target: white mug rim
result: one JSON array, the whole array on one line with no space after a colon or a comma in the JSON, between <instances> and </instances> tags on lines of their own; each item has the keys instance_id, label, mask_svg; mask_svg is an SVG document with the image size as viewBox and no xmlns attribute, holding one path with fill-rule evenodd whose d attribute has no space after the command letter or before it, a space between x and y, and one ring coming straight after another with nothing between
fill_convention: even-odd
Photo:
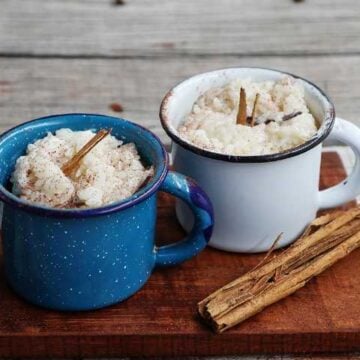
<instances>
[{"instance_id":1,"label":"white mug rim","mask_svg":"<svg viewBox=\"0 0 360 360\"><path fill-rule=\"evenodd\" d=\"M177 84L168 91L161 102L159 115L162 126L170 138L176 143L195 154L205 157L228 162L243 163L256 163L276 161L299 155L313 148L322 142L328 136L332 129L335 121L335 108L332 102L326 93L319 87L310 81L297 75L287 72L269 68L255 67L229 67L202 73L193 76ZM304 143L300 145L282 152L273 154L245 156L243 155L229 155L215 152L200 148L183 139L174 132L172 127L170 126L171 122L167 113L169 102L176 92L178 88L187 83L203 77L226 71L240 70L263 70L291 76L302 81L306 84L314 89L325 101L326 105L324 118L320 127L315 136Z\"/></svg>"}]
</instances>

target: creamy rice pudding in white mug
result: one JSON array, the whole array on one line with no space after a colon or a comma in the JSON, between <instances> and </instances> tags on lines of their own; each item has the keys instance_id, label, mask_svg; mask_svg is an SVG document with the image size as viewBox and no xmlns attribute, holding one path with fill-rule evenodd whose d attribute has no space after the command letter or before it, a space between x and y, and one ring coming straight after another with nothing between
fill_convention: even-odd
<instances>
[{"instance_id":1,"label":"creamy rice pudding in white mug","mask_svg":"<svg viewBox=\"0 0 360 360\"><path fill-rule=\"evenodd\" d=\"M309 140L317 131L316 122L305 101L304 86L300 81L290 76L284 76L276 81L254 81L249 78L233 80L224 86L211 88L199 97L194 104L191 112L178 128L179 134L183 139L190 142L196 146L211 151L231 155L257 155L277 153L297 146ZM236 122L239 105L239 95L241 87L246 93L246 112L249 118L257 95L256 106L254 116L254 126L243 125Z\"/></svg>"}]
</instances>

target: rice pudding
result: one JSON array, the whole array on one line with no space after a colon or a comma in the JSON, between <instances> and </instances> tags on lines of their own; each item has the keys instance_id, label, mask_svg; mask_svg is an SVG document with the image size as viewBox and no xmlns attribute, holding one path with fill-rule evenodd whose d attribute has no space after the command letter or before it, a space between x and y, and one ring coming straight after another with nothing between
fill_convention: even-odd
<instances>
[{"instance_id":1,"label":"rice pudding","mask_svg":"<svg viewBox=\"0 0 360 360\"><path fill-rule=\"evenodd\" d=\"M246 156L278 153L297 146L303 144L316 134L317 130L315 119L306 105L304 94L304 89L300 81L290 76L285 76L277 81L267 81L257 82L250 79L237 79L222 87L210 89L197 99L191 112L178 128L180 137L196 146L213 152L231 155L242 155ZM256 96L258 94L254 116L255 120L254 126L238 124L236 120L239 107L239 92L242 87L246 93L246 115L251 116Z\"/></svg>"},{"instance_id":2,"label":"rice pudding","mask_svg":"<svg viewBox=\"0 0 360 360\"><path fill-rule=\"evenodd\" d=\"M130 143L125 144L110 134L94 147L81 161L78 167L70 176L66 176L62 170L62 166L66 163L87 143L94 137L95 133L89 130L85 131L73 131L69 129L60 129L54 134L49 133L46 137L37 141L33 144L28 145L26 155L19 158L16 163L15 170L12 175L13 193L21 198L37 204L58 208L89 208L98 207L128 198L138 190L147 178L153 174L153 167L146 168L141 161L140 157L134 144Z\"/></svg>"}]
</instances>

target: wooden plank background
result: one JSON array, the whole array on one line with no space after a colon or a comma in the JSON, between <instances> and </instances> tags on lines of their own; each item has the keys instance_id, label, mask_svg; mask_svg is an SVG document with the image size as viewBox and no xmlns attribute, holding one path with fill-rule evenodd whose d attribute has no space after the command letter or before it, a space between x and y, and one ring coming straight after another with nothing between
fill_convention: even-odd
<instances>
[{"instance_id":1,"label":"wooden plank background","mask_svg":"<svg viewBox=\"0 0 360 360\"><path fill-rule=\"evenodd\" d=\"M18 58L0 58L0 109L1 131L16 123L52 113L75 112L91 112L111 114L133 120L153 130L167 145L170 141L160 126L158 116L159 105L163 96L170 87L192 74L222 67L239 66L269 66L300 74L316 82L331 95L336 105L337 113L341 116L354 121L358 120L357 114L360 106L360 73L356 69L360 61L357 56L336 55L331 57L324 55L314 58L293 56L287 57L251 57L243 58L234 56L188 57L159 57L148 59L140 58L128 59ZM120 102L126 110L122 114L112 112L108 105L113 102Z\"/></svg>"},{"instance_id":2,"label":"wooden plank background","mask_svg":"<svg viewBox=\"0 0 360 360\"><path fill-rule=\"evenodd\" d=\"M223 0L219 1L205 0L125 0L126 6L112 6L112 0L1 0L0 42L4 53L30 55L96 56L141 57L171 55L267 55L310 54L346 54L359 52L359 33L360 3L356 0L308 0L297 4L292 0Z\"/></svg>"},{"instance_id":3,"label":"wooden plank background","mask_svg":"<svg viewBox=\"0 0 360 360\"><path fill-rule=\"evenodd\" d=\"M171 86L193 74L222 67L239 66L259 66L276 68L295 73L316 82L328 93L335 103L338 115L359 124L360 96L360 0L307 0L300 2L289 0L126 0L124 5L116 6L112 0L0 0L0 133L17 123L48 114L72 112L92 112L110 114L135 121L152 129L168 145L169 141L159 124L158 109L162 97ZM111 102L121 103L126 110L122 113L115 113L108 108Z\"/></svg>"},{"instance_id":4,"label":"wooden plank background","mask_svg":"<svg viewBox=\"0 0 360 360\"><path fill-rule=\"evenodd\" d=\"M0 5L0 132L20 122L48 114L71 112L95 112L121 116L147 126L160 136L165 143L170 143L159 124L158 109L162 97L171 86L191 75L208 70L233 66L260 66L282 69L306 77L320 85L335 102L338 115L360 124L358 116L360 105L360 76L358 70L360 63L360 2L355 0L309 0L297 3L291 0L225 0L219 1L129 0L122 6L115 6L111 0L1 0ZM121 103L125 110L121 115L108 109L111 102Z\"/></svg>"}]
</instances>

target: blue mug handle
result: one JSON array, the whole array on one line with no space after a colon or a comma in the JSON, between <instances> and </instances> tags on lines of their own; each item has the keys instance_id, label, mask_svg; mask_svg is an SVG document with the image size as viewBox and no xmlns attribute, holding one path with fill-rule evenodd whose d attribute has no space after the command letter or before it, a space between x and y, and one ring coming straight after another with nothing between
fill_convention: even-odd
<instances>
[{"instance_id":1,"label":"blue mug handle","mask_svg":"<svg viewBox=\"0 0 360 360\"><path fill-rule=\"evenodd\" d=\"M188 236L176 243L155 248L156 259L155 266L172 266L183 262L195 256L205 248L211 236L213 228L214 222L213 210L211 202L205 192L190 178L175 172L169 171L159 190L166 192L183 200L187 203L194 214L194 225Z\"/></svg>"}]
</instances>

